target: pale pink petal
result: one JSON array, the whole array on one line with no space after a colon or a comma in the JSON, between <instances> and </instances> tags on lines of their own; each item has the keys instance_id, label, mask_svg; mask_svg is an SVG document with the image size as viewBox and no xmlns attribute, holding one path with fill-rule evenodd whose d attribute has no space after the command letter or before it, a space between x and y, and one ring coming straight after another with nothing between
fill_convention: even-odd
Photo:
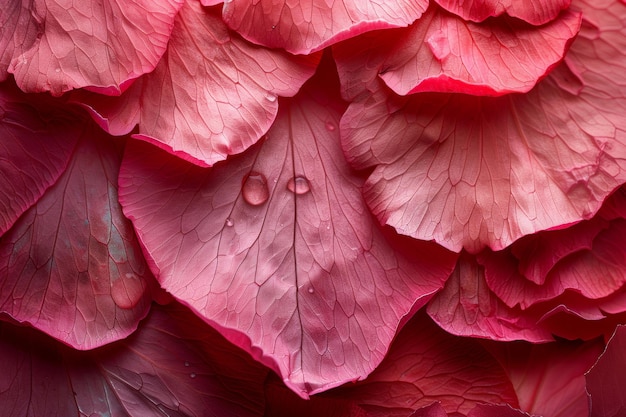
<instances>
[{"instance_id":1,"label":"pale pink petal","mask_svg":"<svg viewBox=\"0 0 626 417\"><path fill-rule=\"evenodd\" d=\"M5 65L10 52L12 56L7 71L13 73L20 88L27 92L48 91L54 95L60 95L68 90L84 87L106 94L118 95L136 78L153 70L165 51L175 16L182 4L182 0L142 0L97 2L93 1L70 2L59 0L21 0L21 6L17 8L16 2L3 2L12 4L5 18L7 26L16 30L3 30L0 42L1 64Z\"/></svg>"},{"instance_id":2,"label":"pale pink petal","mask_svg":"<svg viewBox=\"0 0 626 417\"><path fill-rule=\"evenodd\" d=\"M442 11L438 8L433 8L407 29L398 31L398 36L392 47L387 43L375 45L383 58L379 75L392 90L401 95L427 91L448 92L493 96L515 92L524 93L531 89L560 62L579 29L581 20L581 13L565 12L556 20L539 28L511 19L502 18L482 24L471 23Z\"/></svg>"},{"instance_id":3,"label":"pale pink petal","mask_svg":"<svg viewBox=\"0 0 626 417\"><path fill-rule=\"evenodd\" d=\"M438 4L446 9L450 12L461 16L463 19L480 22L490 17L501 15L505 13L510 16L518 18L534 25L541 25L549 22L557 17L561 11L569 7L571 0L527 0L523 1L509 0L466 0L462 1L454 0L435 0Z\"/></svg>"},{"instance_id":4,"label":"pale pink petal","mask_svg":"<svg viewBox=\"0 0 626 417\"><path fill-rule=\"evenodd\" d=\"M501 341L526 340L533 342L544 342L554 340L549 331L538 325L539 316L522 310L518 307L512 308L503 303L489 288L485 280L483 267L478 264L473 257L463 253L458 261L456 269L446 283L444 289L437 294L430 302L427 309L428 313L438 325L450 333L461 336L488 338Z\"/></svg>"},{"instance_id":5,"label":"pale pink petal","mask_svg":"<svg viewBox=\"0 0 626 417\"><path fill-rule=\"evenodd\" d=\"M3 359L0 363L0 401L3 417L43 416L50 417L87 416L130 416L153 417L218 416L262 417L264 413L263 383L268 371L254 362L246 353L238 350L195 316L179 306L155 307L136 334L112 346L88 352L79 352L61 345L29 329L0 323L0 353Z\"/></svg>"},{"instance_id":6,"label":"pale pink petal","mask_svg":"<svg viewBox=\"0 0 626 417\"><path fill-rule=\"evenodd\" d=\"M418 314L405 326L392 345L389 354L376 370L364 381L342 387L337 390L329 392L328 395L353 401L366 410L369 417L410 416L412 411L429 406L434 402L439 402L442 408L451 416L464 415L481 403L496 404L508 404L514 407L518 407L518 401L512 385L499 363L476 340L451 336L436 326L424 315ZM428 410L422 410L425 416L441 414L436 406Z\"/></svg>"},{"instance_id":7,"label":"pale pink petal","mask_svg":"<svg viewBox=\"0 0 626 417\"><path fill-rule=\"evenodd\" d=\"M303 2L291 2L283 0L262 0L258 1L242 0L225 1L223 15L228 25L250 41L273 48L282 48L294 54L306 54L323 49L327 46L371 30L407 26L420 17L429 5L427 0L390 0L386 1L370 0L318 0Z\"/></svg>"},{"instance_id":8,"label":"pale pink petal","mask_svg":"<svg viewBox=\"0 0 626 417\"><path fill-rule=\"evenodd\" d=\"M626 351L626 326L618 326L601 356L585 376L586 378L586 389L589 397L590 409L589 417L615 417L623 415L626 410L626 398L624 395L624 387L626 384L626 358L624 354Z\"/></svg>"},{"instance_id":9,"label":"pale pink petal","mask_svg":"<svg viewBox=\"0 0 626 417\"><path fill-rule=\"evenodd\" d=\"M0 236L6 232L28 208L32 206L58 178L66 168L80 133L71 115L62 113L67 107L60 110L57 103L52 102L42 95L25 96L8 81L0 85Z\"/></svg>"},{"instance_id":10,"label":"pale pink petal","mask_svg":"<svg viewBox=\"0 0 626 417\"><path fill-rule=\"evenodd\" d=\"M626 27L621 23L626 16L626 4L611 1L591 6L580 0L575 4L583 10L583 26L564 62L527 94L492 98L461 95L421 93L408 98L393 96L367 74L353 78L369 81L359 94L352 84L346 88L356 98L342 118L341 127L344 151L356 169L375 168L364 187L364 194L370 208L382 223L393 226L398 232L423 240L433 240L450 249L477 252L487 246L498 251L525 235L591 218L607 196L626 180L626 134L622 126L626 107L626 56L619 51L626 50ZM366 56L360 64L364 72L373 73Z\"/></svg>"},{"instance_id":11,"label":"pale pink petal","mask_svg":"<svg viewBox=\"0 0 626 417\"><path fill-rule=\"evenodd\" d=\"M90 110L99 124L114 134L128 133L138 122L139 132L135 137L152 143L180 157L198 165L209 166L233 154L240 153L256 142L268 130L275 118L278 108L278 96L293 96L313 73L321 55L294 57L284 52L262 48L250 44L228 31L216 9L202 8L196 0L185 3L177 18L167 52L155 71L136 83L116 102L82 94L74 97L74 101L82 101Z\"/></svg>"},{"instance_id":12,"label":"pale pink petal","mask_svg":"<svg viewBox=\"0 0 626 417\"><path fill-rule=\"evenodd\" d=\"M9 232L4 235L0 244L0 310L21 322L26 322L77 349L90 349L127 336L135 330L139 320L147 314L151 302L150 287L153 279L143 257L131 224L123 215L117 200L117 177L121 160L121 147L93 126L85 129L68 167L55 184L47 190L41 199L21 216ZM89 126L88 119L77 122Z\"/></svg>"},{"instance_id":13,"label":"pale pink petal","mask_svg":"<svg viewBox=\"0 0 626 417\"><path fill-rule=\"evenodd\" d=\"M502 364L515 388L519 401L519 408L531 415L557 417L588 417L588 409L584 374L594 362L602 350L602 343L596 340L591 342L555 342L547 344L529 344L525 343L509 344L489 344L489 349L498 359Z\"/></svg>"},{"instance_id":14,"label":"pale pink petal","mask_svg":"<svg viewBox=\"0 0 626 417\"><path fill-rule=\"evenodd\" d=\"M163 287L194 309L233 342L247 349L259 360L276 370L289 387L303 396L328 389L348 381L362 379L372 371L382 359L400 324L439 289L453 268L455 256L432 243L388 240L368 211L360 194L362 179L350 171L339 148L337 124L344 106L334 94L324 91L333 86L327 73L321 73L295 99L281 101L281 111L264 141L244 154L232 157L210 169L195 167L144 144L137 143L128 149L120 176L120 199L126 215L132 220Z\"/></svg>"}]
</instances>

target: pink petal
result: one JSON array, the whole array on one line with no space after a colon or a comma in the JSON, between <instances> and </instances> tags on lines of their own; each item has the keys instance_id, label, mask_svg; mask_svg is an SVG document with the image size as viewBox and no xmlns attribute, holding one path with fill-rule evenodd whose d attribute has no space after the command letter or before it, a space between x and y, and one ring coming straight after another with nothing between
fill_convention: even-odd
<instances>
[{"instance_id":1,"label":"pink petal","mask_svg":"<svg viewBox=\"0 0 626 417\"><path fill-rule=\"evenodd\" d=\"M396 244L387 239L367 210L360 193L361 179L349 170L339 148L337 124L344 106L336 96L327 92L332 75L322 73L294 99L281 102L281 111L264 141L242 155L233 157L209 170L192 166L147 146L136 145L128 148L120 178L120 199L126 215L132 220L163 287L194 309L232 341L250 351L254 357L276 370L289 387L303 396L328 389L348 381L365 378L382 359L400 323L440 288L452 269L455 257L434 244L401 240Z\"/></svg>"},{"instance_id":2,"label":"pink petal","mask_svg":"<svg viewBox=\"0 0 626 417\"><path fill-rule=\"evenodd\" d=\"M533 415L556 417L588 417L588 406L585 391L585 382L584 375L601 351L602 344L597 341L584 343L576 342L555 342L547 344L529 344L525 343L509 344L490 344L489 350L497 357L508 374L515 388L519 401L519 408Z\"/></svg>"},{"instance_id":3,"label":"pink petal","mask_svg":"<svg viewBox=\"0 0 626 417\"><path fill-rule=\"evenodd\" d=\"M0 236L6 232L28 208L32 206L58 178L66 168L80 133L70 115L64 114L58 110L58 103L52 103L41 95L26 96L8 82L0 85L0 170Z\"/></svg>"},{"instance_id":4,"label":"pink petal","mask_svg":"<svg viewBox=\"0 0 626 417\"><path fill-rule=\"evenodd\" d=\"M456 337L449 335L436 326L424 314L415 316L403 329L393 344L388 355L376 370L365 380L327 393L334 397L348 399L355 402L367 411L369 417L408 416L412 411L429 406L437 400L448 415L465 415L477 405L482 403L497 404L509 404L515 408L519 405L512 385L498 362L475 340ZM436 406L424 415L438 415Z\"/></svg>"},{"instance_id":5,"label":"pink petal","mask_svg":"<svg viewBox=\"0 0 626 417\"><path fill-rule=\"evenodd\" d=\"M467 414L467 417L531 417L531 415L520 410L512 408L511 406L507 405L479 404Z\"/></svg>"},{"instance_id":6,"label":"pink petal","mask_svg":"<svg viewBox=\"0 0 626 417\"><path fill-rule=\"evenodd\" d=\"M85 130L66 170L52 187L48 189L41 199L23 215L8 233L3 236L0 245L0 310L21 322L27 322L67 344L79 349L90 349L127 336L136 329L139 320L147 314L151 299L149 288L152 279L130 223L123 215L117 200L116 182L121 158L121 147L92 126ZM81 124L90 125L83 120Z\"/></svg>"},{"instance_id":7,"label":"pink petal","mask_svg":"<svg viewBox=\"0 0 626 417\"><path fill-rule=\"evenodd\" d=\"M184 159L203 166L209 166L233 154L240 153L256 142L268 130L275 118L278 108L277 96L293 96L313 73L321 55L294 57L282 52L262 48L249 44L227 30L216 9L202 8L198 2L190 1L185 3L177 18L167 52L155 71L133 85L117 103L111 100L103 102L95 97L76 96L74 101L83 101L92 112L99 124L114 134L128 134L138 122L139 134L134 137L150 142Z\"/></svg>"},{"instance_id":8,"label":"pink petal","mask_svg":"<svg viewBox=\"0 0 626 417\"><path fill-rule=\"evenodd\" d=\"M0 61L4 68L8 55L13 56L7 70L14 75L21 89L27 92L49 91L54 95L60 95L68 90L84 87L110 95L118 95L136 78L153 70L165 51L175 16L182 4L182 0L143 0L98 2L94 1L84 1L72 4L58 0L23 0L20 8L14 4L6 16L7 29L0 40L0 53L3 45L7 45Z\"/></svg>"},{"instance_id":9,"label":"pink petal","mask_svg":"<svg viewBox=\"0 0 626 417\"><path fill-rule=\"evenodd\" d=\"M438 4L452 13L459 15L464 19L479 22L491 17L501 15L505 13L510 16L518 18L534 25L542 25L556 18L561 11L569 7L571 0L527 0L522 2L513 0L466 0L462 1L446 0L435 0Z\"/></svg>"},{"instance_id":10,"label":"pink petal","mask_svg":"<svg viewBox=\"0 0 626 417\"><path fill-rule=\"evenodd\" d=\"M387 43L376 45L383 60L379 74L387 85L398 94L403 95L419 92L433 91L495 96L515 92L527 92L560 62L580 27L581 13L565 12L556 20L539 28L510 19L501 18L482 24L471 23L442 11L438 8L432 8L426 15L405 30L398 31L398 36L391 49Z\"/></svg>"},{"instance_id":11,"label":"pink petal","mask_svg":"<svg viewBox=\"0 0 626 417\"><path fill-rule=\"evenodd\" d=\"M0 323L0 353L3 359L0 364L0 401L4 417L21 417L26 415L58 417L77 416L139 416L143 417L205 415L253 417L263 416L264 402L262 385L268 371L252 361L247 354L236 349L192 314L177 305L165 308L156 307L137 333L131 337L107 348L88 352L78 352L56 343L31 330Z\"/></svg>"},{"instance_id":12,"label":"pink petal","mask_svg":"<svg viewBox=\"0 0 626 417\"><path fill-rule=\"evenodd\" d=\"M391 0L383 2L368 0L351 0L329 1L317 0L305 2L290 2L282 0L263 0L259 1L241 0L225 1L223 14L225 20L230 27L252 42L274 48L282 48L294 54L306 54L323 49L327 46L358 35L364 32L378 29L407 26L421 16L428 6L428 0Z\"/></svg>"},{"instance_id":13,"label":"pink petal","mask_svg":"<svg viewBox=\"0 0 626 417\"><path fill-rule=\"evenodd\" d=\"M341 128L344 151L356 169L375 168L364 187L364 195L371 209L381 222L392 226L400 233L424 240L434 240L451 250L477 252L486 246L498 251L525 235L590 218L597 211L608 194L625 181L626 138L621 129L626 108L626 89L623 82L626 65L626 56L615 51L626 50L626 28L620 23L626 16L626 6L618 1L592 7L578 0L585 17L582 29L564 62L528 94L494 98L446 94L417 94L408 99L394 96L375 85L371 75L339 70L342 75L365 81L360 95L352 83L343 91L356 98L342 118ZM366 56L362 61L351 65L372 68ZM595 32L590 25L592 21L598 23Z\"/></svg>"},{"instance_id":14,"label":"pink petal","mask_svg":"<svg viewBox=\"0 0 626 417\"><path fill-rule=\"evenodd\" d=\"M626 352L626 326L618 326L615 331L602 355L585 376L586 378L586 388L589 396L590 408L590 417L611 417L623 415L626 410L626 398L623 390L626 383L626 357L623 352Z\"/></svg>"},{"instance_id":15,"label":"pink petal","mask_svg":"<svg viewBox=\"0 0 626 417\"><path fill-rule=\"evenodd\" d=\"M549 331L537 324L540 316L535 316L531 313L523 311L518 307L512 308L504 304L489 288L485 280L484 270L470 255L462 254L458 261L456 269L446 283L444 289L438 293L430 302L427 309L428 313L439 326L450 333L461 336L478 337L501 341L526 340L533 342L544 342L554 340Z\"/></svg>"}]
</instances>

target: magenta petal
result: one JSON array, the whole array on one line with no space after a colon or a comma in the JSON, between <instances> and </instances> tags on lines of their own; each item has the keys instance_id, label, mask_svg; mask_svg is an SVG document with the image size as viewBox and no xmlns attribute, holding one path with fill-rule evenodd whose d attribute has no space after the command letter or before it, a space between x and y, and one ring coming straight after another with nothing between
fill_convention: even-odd
<instances>
[{"instance_id":1,"label":"magenta petal","mask_svg":"<svg viewBox=\"0 0 626 417\"><path fill-rule=\"evenodd\" d=\"M402 250L388 241L374 219L369 215L360 193L361 179L349 170L339 147L337 123L344 107L338 98L325 92L330 78L324 72L292 100L281 101L281 110L266 139L244 154L230 158L209 170L191 166L147 145L128 147L120 177L120 199L126 215L132 220L163 287L195 310L233 342L249 350L256 358L276 370L293 390L304 396L367 376L382 359L401 322L440 289L453 267L455 256L434 244L425 242L402 242Z\"/></svg>"},{"instance_id":2,"label":"magenta petal","mask_svg":"<svg viewBox=\"0 0 626 417\"><path fill-rule=\"evenodd\" d=\"M527 413L517 409L515 409L508 405L479 404L467 414L467 417L531 417L531 415Z\"/></svg>"},{"instance_id":3,"label":"magenta petal","mask_svg":"<svg viewBox=\"0 0 626 417\"><path fill-rule=\"evenodd\" d=\"M587 392L590 398L590 417L615 417L623 415L626 411L626 398L624 395L624 386L626 386L626 326L618 326L608 343L606 349L586 375L586 380Z\"/></svg>"},{"instance_id":4,"label":"magenta petal","mask_svg":"<svg viewBox=\"0 0 626 417\"><path fill-rule=\"evenodd\" d=\"M438 293L430 302L427 309L428 313L442 328L451 333L460 336L479 337L502 341L525 340L536 342L552 341L553 338L549 331L536 324L540 317L524 311L518 307L512 308L503 303L490 289L485 279L484 268L470 255L462 254L458 261L456 269L446 283L444 289ZM501 275L500 280L505 281L505 277Z\"/></svg>"},{"instance_id":5,"label":"magenta petal","mask_svg":"<svg viewBox=\"0 0 626 417\"><path fill-rule=\"evenodd\" d=\"M275 118L278 108L278 96L293 96L314 72L320 56L294 57L284 52L266 49L250 44L228 31L216 9L204 8L195 0L186 2L176 20L167 52L154 72L144 77L132 86L116 103L112 100L102 102L99 97L75 96L75 101L83 101L94 115L99 124L113 134L128 134L137 122L140 131L135 137L152 143L182 158L202 166L209 166L233 154L240 153L256 142L268 130Z\"/></svg>"},{"instance_id":6,"label":"magenta petal","mask_svg":"<svg viewBox=\"0 0 626 417\"><path fill-rule=\"evenodd\" d=\"M421 16L428 6L428 0L390 0L383 2L368 0L352 0L330 1L318 0L303 2L292 2L281 0L263 0L259 1L241 0L225 1L224 10L224 19L230 27L252 42L274 48L282 48L294 54L307 54L320 50L333 43L356 36L364 32L377 29L407 26Z\"/></svg>"},{"instance_id":7,"label":"magenta petal","mask_svg":"<svg viewBox=\"0 0 626 417\"><path fill-rule=\"evenodd\" d=\"M527 0L523 1L509 0L467 0L463 1L453 0L435 0L438 4L446 9L450 12L461 16L463 19L480 22L490 17L501 15L505 13L510 16L518 18L535 25L539 25L547 23L556 18L561 11L569 7L571 0Z\"/></svg>"},{"instance_id":8,"label":"magenta petal","mask_svg":"<svg viewBox=\"0 0 626 417\"><path fill-rule=\"evenodd\" d=\"M515 92L527 92L554 67L560 62L580 27L581 13L565 12L557 20L538 28L509 19L502 18L481 24L474 24L434 8L409 28L398 32L399 37L391 49L387 43L376 45L384 60L381 65L380 76L390 88L400 95L429 91L438 92L449 92L495 96Z\"/></svg>"},{"instance_id":9,"label":"magenta petal","mask_svg":"<svg viewBox=\"0 0 626 417\"><path fill-rule=\"evenodd\" d=\"M3 417L22 417L27 415L53 417L82 416L111 416L172 417L216 415L221 416L262 417L264 412L263 383L268 371L252 361L247 354L235 348L191 313L178 306L156 307L134 335L114 345L88 352L78 352L54 342L31 330L0 323L0 392L0 401Z\"/></svg>"},{"instance_id":10,"label":"magenta petal","mask_svg":"<svg viewBox=\"0 0 626 417\"><path fill-rule=\"evenodd\" d=\"M67 166L80 133L79 129L72 125L76 121L56 109L57 103L51 103L40 95L26 96L9 83L3 83L0 87L0 236L6 232L24 212L40 198L48 187L55 183Z\"/></svg>"},{"instance_id":11,"label":"magenta petal","mask_svg":"<svg viewBox=\"0 0 626 417\"><path fill-rule=\"evenodd\" d=\"M0 245L0 310L21 322L25 322L78 349L90 349L127 336L136 329L139 320L147 314L151 299L149 288L152 277L143 257L131 224L123 215L117 200L116 182L121 158L121 148L86 120L82 120L90 127L85 129L67 169L35 205L28 210L2 238Z\"/></svg>"},{"instance_id":12,"label":"magenta petal","mask_svg":"<svg viewBox=\"0 0 626 417\"><path fill-rule=\"evenodd\" d=\"M392 95L370 75L377 69L371 70L367 59L351 65L367 69L362 71L339 71L348 79L365 81L360 95L353 83L343 87L355 99L341 120L342 144L353 166L358 169L375 168L364 187L364 194L370 208L382 223L392 226L400 233L424 240L434 240L451 250L477 252L488 246L498 251L525 235L591 218L608 195L626 180L626 138L621 127L626 113L626 90L624 80L626 56L615 51L626 50L626 29L620 19L626 18L626 5L619 1L593 7L579 1L584 16L583 29L573 44L564 62L527 94L502 97L474 97L458 94L421 93L406 97ZM608 29L591 30L591 20Z\"/></svg>"},{"instance_id":13,"label":"magenta petal","mask_svg":"<svg viewBox=\"0 0 626 417\"><path fill-rule=\"evenodd\" d=\"M12 52L8 72L13 73L18 84L22 90L29 92L49 91L54 95L59 95L71 89L85 87L110 95L119 95L135 78L153 70L166 49L175 16L182 4L182 0L141 0L100 2L96 1L82 1L71 5L59 0L35 0L22 2L21 8L14 5L6 16L7 29L14 26L15 30L3 30L0 40L0 53L3 44L7 45L0 62L5 65L7 55Z\"/></svg>"}]
</instances>

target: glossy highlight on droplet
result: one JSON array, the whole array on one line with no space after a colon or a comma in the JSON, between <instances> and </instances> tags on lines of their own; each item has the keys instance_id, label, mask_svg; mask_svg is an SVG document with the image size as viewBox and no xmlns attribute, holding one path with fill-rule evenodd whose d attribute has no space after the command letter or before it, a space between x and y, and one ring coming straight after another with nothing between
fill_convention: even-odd
<instances>
[{"instance_id":1,"label":"glossy highlight on droplet","mask_svg":"<svg viewBox=\"0 0 626 417\"><path fill-rule=\"evenodd\" d=\"M244 179L242 186L242 194L245 201L250 205L257 206L264 204L269 199L269 191L266 178L264 175L254 171L251 171Z\"/></svg>"},{"instance_id":2,"label":"glossy highlight on droplet","mask_svg":"<svg viewBox=\"0 0 626 417\"><path fill-rule=\"evenodd\" d=\"M336 127L333 123L329 122L326 123L326 128L327 130L333 132L331 131L335 131Z\"/></svg>"},{"instance_id":3,"label":"glossy highlight on droplet","mask_svg":"<svg viewBox=\"0 0 626 417\"><path fill-rule=\"evenodd\" d=\"M120 308L125 309L130 309L136 306L144 295L146 287L143 277L130 273L126 273L112 282L111 287L111 297L116 305Z\"/></svg>"},{"instance_id":4,"label":"glossy highlight on droplet","mask_svg":"<svg viewBox=\"0 0 626 417\"><path fill-rule=\"evenodd\" d=\"M234 221L230 218L227 218L225 221L225 226L230 227L232 227L234 225Z\"/></svg>"},{"instance_id":5,"label":"glossy highlight on droplet","mask_svg":"<svg viewBox=\"0 0 626 417\"><path fill-rule=\"evenodd\" d=\"M292 178L288 181L287 188L292 192L299 195L305 194L310 191L310 184L307 178L301 176L297 176Z\"/></svg>"}]
</instances>

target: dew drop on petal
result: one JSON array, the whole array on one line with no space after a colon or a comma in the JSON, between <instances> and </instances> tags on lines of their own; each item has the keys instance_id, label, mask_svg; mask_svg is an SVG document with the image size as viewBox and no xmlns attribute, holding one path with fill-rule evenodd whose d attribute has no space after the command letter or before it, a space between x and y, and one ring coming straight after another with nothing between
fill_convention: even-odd
<instances>
[{"instance_id":1,"label":"dew drop on petal","mask_svg":"<svg viewBox=\"0 0 626 417\"><path fill-rule=\"evenodd\" d=\"M191 364L187 361L185 361L184 364L185 367L189 367L190 365Z\"/></svg>"},{"instance_id":2,"label":"dew drop on petal","mask_svg":"<svg viewBox=\"0 0 626 417\"><path fill-rule=\"evenodd\" d=\"M274 102L276 101L277 97L276 95L269 93L265 96L265 98L266 100L273 103Z\"/></svg>"},{"instance_id":3,"label":"dew drop on petal","mask_svg":"<svg viewBox=\"0 0 626 417\"><path fill-rule=\"evenodd\" d=\"M310 186L309 181L305 177L301 176L297 176L292 178L288 181L287 188L292 192L299 195L305 194L310 191Z\"/></svg>"},{"instance_id":4,"label":"dew drop on petal","mask_svg":"<svg viewBox=\"0 0 626 417\"><path fill-rule=\"evenodd\" d=\"M264 204L269 199L269 190L267 185L267 181L264 175L257 172L251 171L245 178L242 185L242 192L244 200L251 205L256 206Z\"/></svg>"},{"instance_id":5,"label":"dew drop on petal","mask_svg":"<svg viewBox=\"0 0 626 417\"><path fill-rule=\"evenodd\" d=\"M56 73L60 73L61 71L61 69L60 68L56 68L55 71Z\"/></svg>"},{"instance_id":6,"label":"dew drop on petal","mask_svg":"<svg viewBox=\"0 0 626 417\"><path fill-rule=\"evenodd\" d=\"M196 378L197 374L196 376L196 373L192 373L189 375L191 379Z\"/></svg>"},{"instance_id":7,"label":"dew drop on petal","mask_svg":"<svg viewBox=\"0 0 626 417\"><path fill-rule=\"evenodd\" d=\"M230 218L227 218L225 221L225 226L230 227L232 227L234 225L234 221Z\"/></svg>"},{"instance_id":8,"label":"dew drop on petal","mask_svg":"<svg viewBox=\"0 0 626 417\"><path fill-rule=\"evenodd\" d=\"M331 131L335 131L336 127L333 123L329 122L326 123L326 128L327 130L333 132Z\"/></svg>"},{"instance_id":9,"label":"dew drop on petal","mask_svg":"<svg viewBox=\"0 0 626 417\"><path fill-rule=\"evenodd\" d=\"M311 287L308 288L308 293L311 294L312 294L316 291Z\"/></svg>"},{"instance_id":10,"label":"dew drop on petal","mask_svg":"<svg viewBox=\"0 0 626 417\"><path fill-rule=\"evenodd\" d=\"M122 309L130 309L136 306L142 297L146 287L143 278L131 273L126 273L111 283L111 296L115 304Z\"/></svg>"}]
</instances>

